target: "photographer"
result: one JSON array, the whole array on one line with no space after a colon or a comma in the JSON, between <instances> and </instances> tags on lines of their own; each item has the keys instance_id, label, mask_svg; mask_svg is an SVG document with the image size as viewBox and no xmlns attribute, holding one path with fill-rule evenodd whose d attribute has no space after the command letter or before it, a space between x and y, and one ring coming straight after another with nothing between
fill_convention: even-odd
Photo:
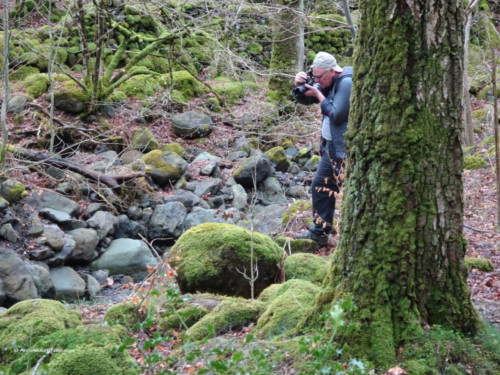
<instances>
[{"instance_id":1,"label":"photographer","mask_svg":"<svg viewBox=\"0 0 500 375\"><path fill-rule=\"evenodd\" d=\"M352 67L340 67L333 56L325 52L319 52L314 59L310 72L300 72L295 76L293 94L297 102L306 105L320 103L322 115L322 132L320 153L321 157L311 187L312 193L313 225L307 232L293 237L297 239L312 239L321 247L326 246L328 242L328 237L332 229L335 206L335 194L339 192L343 179L344 162L345 158L344 139L344 134L347 128L350 103L350 96L352 84Z\"/></svg>"}]
</instances>

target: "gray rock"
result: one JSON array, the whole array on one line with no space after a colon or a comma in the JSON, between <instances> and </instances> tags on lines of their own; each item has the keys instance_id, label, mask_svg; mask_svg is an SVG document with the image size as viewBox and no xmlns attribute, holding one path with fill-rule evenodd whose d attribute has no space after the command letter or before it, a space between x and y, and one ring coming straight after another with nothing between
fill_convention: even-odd
<instances>
[{"instance_id":1,"label":"gray rock","mask_svg":"<svg viewBox=\"0 0 500 375\"><path fill-rule=\"evenodd\" d=\"M197 196L200 196L208 194L214 195L218 193L222 186L222 180L217 178L208 178L197 183L194 192Z\"/></svg>"},{"instance_id":2,"label":"gray rock","mask_svg":"<svg viewBox=\"0 0 500 375\"><path fill-rule=\"evenodd\" d=\"M254 180L257 184L269 177L274 175L274 170L272 166L270 158L264 154L257 154L245 160L237 170L233 172L233 176L236 182L240 184L244 187L250 189L254 188Z\"/></svg>"},{"instance_id":3,"label":"gray rock","mask_svg":"<svg viewBox=\"0 0 500 375\"><path fill-rule=\"evenodd\" d=\"M213 125L212 119L208 116L202 113L193 111L189 111L187 112L175 115L172 120L173 124L172 129L177 136L186 139L200 138L205 137L211 133Z\"/></svg>"},{"instance_id":4,"label":"gray rock","mask_svg":"<svg viewBox=\"0 0 500 375\"><path fill-rule=\"evenodd\" d=\"M307 196L307 191L305 187L303 186L292 186L285 191L286 195L291 197L301 199Z\"/></svg>"},{"instance_id":5,"label":"gray rock","mask_svg":"<svg viewBox=\"0 0 500 375\"><path fill-rule=\"evenodd\" d=\"M76 264L87 264L93 259L96 252L96 247L99 241L98 235L95 229L88 228L74 229L66 234L70 235L75 241L75 246L73 250L67 260L69 263Z\"/></svg>"},{"instance_id":6,"label":"gray rock","mask_svg":"<svg viewBox=\"0 0 500 375\"><path fill-rule=\"evenodd\" d=\"M34 213L30 215L30 216L27 223L28 228L26 232L28 236L33 237L37 237L43 234L44 230L44 227L41 221L36 213Z\"/></svg>"},{"instance_id":7,"label":"gray rock","mask_svg":"<svg viewBox=\"0 0 500 375\"><path fill-rule=\"evenodd\" d=\"M46 226L45 225L43 234L45 238L47 244L52 248L57 251L61 251L65 242L65 234L58 226L54 225Z\"/></svg>"},{"instance_id":8,"label":"gray rock","mask_svg":"<svg viewBox=\"0 0 500 375\"><path fill-rule=\"evenodd\" d=\"M157 260L153 255L147 244L141 240L125 239L117 239L112 241L107 250L98 259L91 263L91 270L100 270L107 269L111 275L115 275L120 274L130 276L136 281L141 280L148 275L148 271L147 266L156 266Z\"/></svg>"},{"instance_id":9,"label":"gray rock","mask_svg":"<svg viewBox=\"0 0 500 375\"><path fill-rule=\"evenodd\" d=\"M98 211L86 222L89 227L96 229L100 241L107 236L114 234L115 231L118 226L119 222L118 218L111 213L106 211Z\"/></svg>"},{"instance_id":10,"label":"gray rock","mask_svg":"<svg viewBox=\"0 0 500 375\"><path fill-rule=\"evenodd\" d=\"M48 267L44 267L38 264L32 264L28 266L32 275L38 292L41 298L46 298L51 299L55 298L55 288L52 281Z\"/></svg>"},{"instance_id":11,"label":"gray rock","mask_svg":"<svg viewBox=\"0 0 500 375\"><path fill-rule=\"evenodd\" d=\"M28 101L28 97L27 97L23 95L15 95L10 99L9 99L7 107L7 113L19 113L23 111L26 107L26 105Z\"/></svg>"},{"instance_id":12,"label":"gray rock","mask_svg":"<svg viewBox=\"0 0 500 375\"><path fill-rule=\"evenodd\" d=\"M39 211L39 215L44 218L49 220L57 224L62 228L66 230L70 230L82 228L86 227L85 222L75 219L72 216L65 212L49 208L44 208Z\"/></svg>"},{"instance_id":13,"label":"gray rock","mask_svg":"<svg viewBox=\"0 0 500 375\"><path fill-rule=\"evenodd\" d=\"M33 249L28 250L30 258L40 261L43 260L48 259L54 256L54 252L50 247L46 246L40 246Z\"/></svg>"},{"instance_id":14,"label":"gray rock","mask_svg":"<svg viewBox=\"0 0 500 375\"><path fill-rule=\"evenodd\" d=\"M94 202L89 204L84 213L83 216L84 219L88 219L94 215L95 213L104 209L103 204Z\"/></svg>"},{"instance_id":15,"label":"gray rock","mask_svg":"<svg viewBox=\"0 0 500 375\"><path fill-rule=\"evenodd\" d=\"M64 235L64 243L60 252L53 257L44 261L46 264L52 267L56 267L64 265L75 248L76 246L76 242L70 235Z\"/></svg>"},{"instance_id":16,"label":"gray rock","mask_svg":"<svg viewBox=\"0 0 500 375\"><path fill-rule=\"evenodd\" d=\"M84 279L86 283L86 287L87 295L92 298L99 294L101 290L101 287L99 283L93 276L89 275L83 275L82 279Z\"/></svg>"},{"instance_id":17,"label":"gray rock","mask_svg":"<svg viewBox=\"0 0 500 375\"><path fill-rule=\"evenodd\" d=\"M62 180L66 176L65 172L61 169L53 166L49 166L47 169L47 174L49 174L49 175L57 180Z\"/></svg>"},{"instance_id":18,"label":"gray rock","mask_svg":"<svg viewBox=\"0 0 500 375\"><path fill-rule=\"evenodd\" d=\"M192 227L199 225L199 224L209 222L234 224L233 220L229 217L226 219L224 219L223 212L213 209L204 209L199 207L195 207L192 212L187 215L184 221L184 227L186 231Z\"/></svg>"},{"instance_id":19,"label":"gray rock","mask_svg":"<svg viewBox=\"0 0 500 375\"><path fill-rule=\"evenodd\" d=\"M59 300L71 300L83 298L85 294L85 290L86 284L84 280L70 267L58 267L50 269L50 276L55 289L55 298Z\"/></svg>"},{"instance_id":20,"label":"gray rock","mask_svg":"<svg viewBox=\"0 0 500 375\"><path fill-rule=\"evenodd\" d=\"M232 151L234 152L230 152L227 156L227 160L228 160L231 162L233 162L244 159L248 157L248 152L242 151Z\"/></svg>"},{"instance_id":21,"label":"gray rock","mask_svg":"<svg viewBox=\"0 0 500 375\"><path fill-rule=\"evenodd\" d=\"M158 238L164 239L168 241L172 241L179 237L184 232L184 222L187 212L184 206L179 202L169 202L169 203L157 205L154 210L148 225L148 238L151 240Z\"/></svg>"},{"instance_id":22,"label":"gray rock","mask_svg":"<svg viewBox=\"0 0 500 375\"><path fill-rule=\"evenodd\" d=\"M64 91L58 91L54 92L54 105L56 108L72 114L78 114L83 113L86 107L86 103L82 99L81 95L76 95L70 90L66 90L68 91L62 90Z\"/></svg>"},{"instance_id":23,"label":"gray rock","mask_svg":"<svg viewBox=\"0 0 500 375\"><path fill-rule=\"evenodd\" d=\"M45 190L40 193L39 198L40 209L47 208L59 211L64 212L76 218L80 213L79 207L77 202L75 202L68 198L60 194L52 192L48 190Z\"/></svg>"},{"instance_id":24,"label":"gray rock","mask_svg":"<svg viewBox=\"0 0 500 375\"><path fill-rule=\"evenodd\" d=\"M181 202L184 206L186 208L187 212L191 212L194 207L199 206L203 208L209 208L206 202L195 194L189 191L180 189L176 189L173 191L174 195L168 196L163 196L162 198L164 203L173 202Z\"/></svg>"},{"instance_id":25,"label":"gray rock","mask_svg":"<svg viewBox=\"0 0 500 375\"><path fill-rule=\"evenodd\" d=\"M243 151L247 153L248 154L249 153L251 149L251 145L247 138L243 136L243 137L238 138L234 143L233 148L238 151Z\"/></svg>"},{"instance_id":26,"label":"gray rock","mask_svg":"<svg viewBox=\"0 0 500 375\"><path fill-rule=\"evenodd\" d=\"M0 280L2 280L5 297L14 302L22 301L28 299L39 298L39 296L33 277L28 266L23 261L18 254L11 250L3 248L0 248Z\"/></svg>"},{"instance_id":27,"label":"gray rock","mask_svg":"<svg viewBox=\"0 0 500 375\"><path fill-rule=\"evenodd\" d=\"M6 297L6 293L3 286L3 282L0 278L0 306L2 305ZM0 309L0 313L1 315L1 311Z\"/></svg>"},{"instance_id":28,"label":"gray rock","mask_svg":"<svg viewBox=\"0 0 500 375\"><path fill-rule=\"evenodd\" d=\"M107 283L107 279L109 276L109 271L107 270L96 270L91 273L91 275L99 284L100 285L106 285Z\"/></svg>"},{"instance_id":29,"label":"gray rock","mask_svg":"<svg viewBox=\"0 0 500 375\"><path fill-rule=\"evenodd\" d=\"M137 150L130 150L125 152L120 156L120 158L122 163L125 165L133 163L137 160L141 158L143 155L143 153Z\"/></svg>"},{"instance_id":30,"label":"gray rock","mask_svg":"<svg viewBox=\"0 0 500 375\"><path fill-rule=\"evenodd\" d=\"M274 177L269 177L258 185L257 194L257 198L261 204L265 205L278 204L286 204L287 201L282 188L278 180Z\"/></svg>"},{"instance_id":31,"label":"gray rock","mask_svg":"<svg viewBox=\"0 0 500 375\"><path fill-rule=\"evenodd\" d=\"M243 210L247 208L248 206L248 202L247 204L248 197L246 192L243 186L239 184L238 184L231 186L231 191L233 195L233 198L231 203L233 207L237 208L239 210Z\"/></svg>"},{"instance_id":32,"label":"gray rock","mask_svg":"<svg viewBox=\"0 0 500 375\"><path fill-rule=\"evenodd\" d=\"M3 225L0 228L0 236L10 242L15 243L19 241L20 237L19 233L13 228L12 224L8 223Z\"/></svg>"},{"instance_id":33,"label":"gray rock","mask_svg":"<svg viewBox=\"0 0 500 375\"><path fill-rule=\"evenodd\" d=\"M222 158L211 154L207 152L203 152L197 156L192 162L193 163L204 161L212 161L216 163L220 163L222 160Z\"/></svg>"},{"instance_id":34,"label":"gray rock","mask_svg":"<svg viewBox=\"0 0 500 375\"><path fill-rule=\"evenodd\" d=\"M238 226L242 226L248 229L254 228L253 229L258 232L270 235L277 233L280 229L281 225L281 217L286 208L284 205L280 205L272 204L274 205L265 206L257 205L252 208L251 212L248 212L245 220L240 220L237 224Z\"/></svg>"}]
</instances>

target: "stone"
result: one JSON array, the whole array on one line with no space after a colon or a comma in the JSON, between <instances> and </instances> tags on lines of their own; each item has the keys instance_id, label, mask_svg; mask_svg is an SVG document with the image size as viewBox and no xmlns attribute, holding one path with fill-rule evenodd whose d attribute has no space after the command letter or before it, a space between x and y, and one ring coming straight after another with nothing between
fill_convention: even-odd
<instances>
[{"instance_id":1,"label":"stone","mask_svg":"<svg viewBox=\"0 0 500 375\"><path fill-rule=\"evenodd\" d=\"M82 228L69 231L67 234L73 238L75 242L75 246L73 250L68 258L67 262L73 264L88 264L94 257L96 253L96 249L99 239L98 235L95 229L87 228Z\"/></svg>"},{"instance_id":2,"label":"stone","mask_svg":"<svg viewBox=\"0 0 500 375\"><path fill-rule=\"evenodd\" d=\"M107 236L114 234L115 231L119 223L118 218L111 213L107 211L98 211L86 222L89 227L94 228L97 232L99 240L101 240Z\"/></svg>"},{"instance_id":3,"label":"stone","mask_svg":"<svg viewBox=\"0 0 500 375\"><path fill-rule=\"evenodd\" d=\"M286 204L287 200L280 184L275 177L268 177L262 182L258 185L257 194L257 198L261 204L265 205L278 204Z\"/></svg>"},{"instance_id":4,"label":"stone","mask_svg":"<svg viewBox=\"0 0 500 375\"><path fill-rule=\"evenodd\" d=\"M182 203L178 202L170 202L168 203L155 206L153 213L148 224L148 236L150 240L157 239L164 239L169 242L173 242L173 240L178 238L184 231L184 222L187 212Z\"/></svg>"},{"instance_id":5,"label":"stone","mask_svg":"<svg viewBox=\"0 0 500 375\"><path fill-rule=\"evenodd\" d=\"M7 107L7 113L19 113L23 111L26 107L26 105L28 101L28 97L27 97L23 95L14 95L13 97L9 99Z\"/></svg>"},{"instance_id":6,"label":"stone","mask_svg":"<svg viewBox=\"0 0 500 375\"><path fill-rule=\"evenodd\" d=\"M54 286L55 290L55 298L61 300L69 300L80 299L84 297L85 293L85 282L72 268L63 266L63 267L50 268L50 276Z\"/></svg>"},{"instance_id":7,"label":"stone","mask_svg":"<svg viewBox=\"0 0 500 375\"><path fill-rule=\"evenodd\" d=\"M211 133L213 125L212 119L208 116L202 113L193 111L189 111L187 112L175 115L172 120L173 124L172 129L177 136L185 139L189 139L200 138L205 137Z\"/></svg>"},{"instance_id":8,"label":"stone","mask_svg":"<svg viewBox=\"0 0 500 375\"><path fill-rule=\"evenodd\" d=\"M143 240L125 239L117 239L112 241L110 245L102 255L91 264L91 269L95 271L104 269L109 271L110 276L119 274L130 276L136 281L140 281L148 275L148 266L155 266L158 261L153 255L147 244Z\"/></svg>"},{"instance_id":9,"label":"stone","mask_svg":"<svg viewBox=\"0 0 500 375\"><path fill-rule=\"evenodd\" d=\"M2 281L5 298L12 302L17 302L34 298L39 298L39 296L34 280L29 268L19 255L10 249L0 248L0 280Z\"/></svg>"},{"instance_id":10,"label":"stone","mask_svg":"<svg viewBox=\"0 0 500 375\"><path fill-rule=\"evenodd\" d=\"M240 184L244 187L250 189L254 188L254 184L257 184L269 177L274 175L274 170L272 166L270 158L264 154L258 154L244 160L240 167L233 172L233 176L236 182Z\"/></svg>"}]
</instances>

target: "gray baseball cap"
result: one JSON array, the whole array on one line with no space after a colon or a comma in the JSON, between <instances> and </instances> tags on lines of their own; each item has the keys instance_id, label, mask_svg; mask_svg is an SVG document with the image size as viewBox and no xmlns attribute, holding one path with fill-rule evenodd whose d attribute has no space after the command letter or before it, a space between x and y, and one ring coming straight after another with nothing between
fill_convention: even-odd
<instances>
[{"instance_id":1,"label":"gray baseball cap","mask_svg":"<svg viewBox=\"0 0 500 375\"><path fill-rule=\"evenodd\" d=\"M311 66L313 68L327 69L332 68L337 72L342 72L343 68L338 65L336 60L334 56L328 53L324 52L318 52Z\"/></svg>"}]
</instances>

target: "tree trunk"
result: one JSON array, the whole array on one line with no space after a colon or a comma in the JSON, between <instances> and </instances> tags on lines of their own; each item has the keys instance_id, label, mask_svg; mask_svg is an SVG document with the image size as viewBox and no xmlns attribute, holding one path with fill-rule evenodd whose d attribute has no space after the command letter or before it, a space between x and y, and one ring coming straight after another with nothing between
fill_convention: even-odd
<instances>
[{"instance_id":1,"label":"tree trunk","mask_svg":"<svg viewBox=\"0 0 500 375\"><path fill-rule=\"evenodd\" d=\"M439 324L464 333L474 333L479 326L479 318L472 304L466 282L464 259L466 243L462 233L463 213L461 126L461 111L463 55L463 8L461 0L431 0L399 1L364 0L359 2L361 14L354 67L354 82L349 127L346 139L348 154L340 239L330 272L311 312L302 324L311 324L318 315L348 294L353 296L357 310L352 317L361 325L350 343L367 353L378 365L394 364L397 349L423 334L422 324Z\"/></svg>"},{"instance_id":2,"label":"tree trunk","mask_svg":"<svg viewBox=\"0 0 500 375\"><path fill-rule=\"evenodd\" d=\"M464 146L471 146L474 140L473 125L473 121L471 101L469 90L468 74L469 56L469 49L470 33L473 11L478 4L480 0L469 0L468 5L465 10L464 37L464 53L463 90L463 100L464 122Z\"/></svg>"},{"instance_id":3,"label":"tree trunk","mask_svg":"<svg viewBox=\"0 0 500 375\"><path fill-rule=\"evenodd\" d=\"M3 32L4 36L3 45L3 53L2 57L3 61L3 73L4 98L1 107L0 120L2 131L2 146L0 150L0 160L1 170L3 170L3 164L5 163L6 157L8 137L8 132L6 120L6 116L9 97L9 61L8 57L9 53L9 34L10 34L8 22L9 18L8 17L9 9L7 0L4 0L3 5Z\"/></svg>"},{"instance_id":4,"label":"tree trunk","mask_svg":"<svg viewBox=\"0 0 500 375\"><path fill-rule=\"evenodd\" d=\"M285 105L291 102L290 93L290 86L292 78L297 72L296 69L298 57L298 50L299 28L301 23L300 14L297 10L300 5L300 1L296 0L274 0L277 7L277 13L274 17L273 24L273 35L272 52L270 64L270 69L273 73L269 82L268 98L279 106Z\"/></svg>"}]
</instances>

